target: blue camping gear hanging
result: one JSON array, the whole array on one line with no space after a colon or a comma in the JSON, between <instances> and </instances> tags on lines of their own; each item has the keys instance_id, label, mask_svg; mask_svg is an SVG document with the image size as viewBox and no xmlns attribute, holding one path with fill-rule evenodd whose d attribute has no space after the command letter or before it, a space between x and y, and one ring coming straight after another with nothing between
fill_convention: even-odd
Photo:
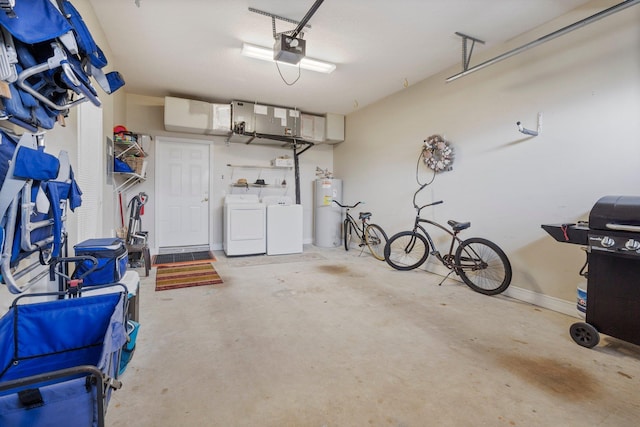
<instances>
[{"instance_id":1,"label":"blue camping gear hanging","mask_svg":"<svg viewBox=\"0 0 640 427\"><path fill-rule=\"evenodd\" d=\"M124 77L117 71L106 72L104 68L109 64L105 55L96 43L77 9L67 0L21 0L7 2L0 14L0 47L0 63L0 80L4 81L11 97L0 97L0 114L6 120L32 132L37 132L41 129L52 129L59 119L68 115L69 109L87 100L99 107L102 103L98 98L98 93L92 84L92 79L109 95L125 85Z\"/></svg>"},{"instance_id":2,"label":"blue camping gear hanging","mask_svg":"<svg viewBox=\"0 0 640 427\"><path fill-rule=\"evenodd\" d=\"M115 283L119 282L126 272L128 261L128 252L122 239L116 238L99 238L95 239L89 239L79 243L74 246L75 256L91 256L97 259L98 264L94 271L90 272L83 280L83 286L99 285ZM78 264L76 269L72 277L77 278L89 270L93 269L93 263L88 260Z\"/></svg>"},{"instance_id":3,"label":"blue camping gear hanging","mask_svg":"<svg viewBox=\"0 0 640 427\"><path fill-rule=\"evenodd\" d=\"M95 78L97 82L106 93L111 94L117 90L125 84L123 77L119 72L113 71L105 74L102 70L108 63L107 59L103 52L95 42L81 15L74 6L70 2L66 0L62 2L63 6L63 10L68 17L74 31L78 45L82 54L88 58L89 62L90 75Z\"/></svg>"},{"instance_id":4,"label":"blue camping gear hanging","mask_svg":"<svg viewBox=\"0 0 640 427\"><path fill-rule=\"evenodd\" d=\"M34 0L19 0L14 6L15 17L11 17L4 13L0 13L0 23L12 33L14 37L18 38L26 43L33 44L46 41L63 35L72 29L71 25L67 20L56 8L50 1Z\"/></svg>"},{"instance_id":5,"label":"blue camping gear hanging","mask_svg":"<svg viewBox=\"0 0 640 427\"><path fill-rule=\"evenodd\" d=\"M58 158L50 154L45 153L42 149L35 150L28 147L20 147L16 155L14 174L17 177L42 181L51 180L55 179L58 174L60 164Z\"/></svg>"},{"instance_id":6,"label":"blue camping gear hanging","mask_svg":"<svg viewBox=\"0 0 640 427\"><path fill-rule=\"evenodd\" d=\"M124 161L114 157L114 172L130 173L134 173L135 171L125 162Z\"/></svg>"},{"instance_id":7,"label":"blue camping gear hanging","mask_svg":"<svg viewBox=\"0 0 640 427\"><path fill-rule=\"evenodd\" d=\"M68 200L69 198L69 208L73 211L82 204L82 192L74 176L73 170L70 166L70 175L69 177L71 181L70 185L70 190Z\"/></svg>"}]
</instances>

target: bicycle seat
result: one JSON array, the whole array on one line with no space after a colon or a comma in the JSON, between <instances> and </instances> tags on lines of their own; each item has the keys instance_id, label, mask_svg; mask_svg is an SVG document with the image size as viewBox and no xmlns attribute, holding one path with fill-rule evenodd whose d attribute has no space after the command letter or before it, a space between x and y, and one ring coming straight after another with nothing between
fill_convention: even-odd
<instances>
[{"instance_id":1,"label":"bicycle seat","mask_svg":"<svg viewBox=\"0 0 640 427\"><path fill-rule=\"evenodd\" d=\"M447 223L451 226L453 230L457 232L461 231L470 227L470 222L458 222L453 220L449 220Z\"/></svg>"},{"instance_id":2,"label":"bicycle seat","mask_svg":"<svg viewBox=\"0 0 640 427\"><path fill-rule=\"evenodd\" d=\"M365 220L370 218L372 214L370 213L372 212L360 212L359 215L359 219L361 220Z\"/></svg>"}]
</instances>

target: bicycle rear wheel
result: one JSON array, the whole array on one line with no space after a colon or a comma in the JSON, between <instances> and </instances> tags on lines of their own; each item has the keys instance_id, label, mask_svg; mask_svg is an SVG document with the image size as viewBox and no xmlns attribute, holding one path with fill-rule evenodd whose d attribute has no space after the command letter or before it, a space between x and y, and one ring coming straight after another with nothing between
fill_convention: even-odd
<instances>
[{"instance_id":1,"label":"bicycle rear wheel","mask_svg":"<svg viewBox=\"0 0 640 427\"><path fill-rule=\"evenodd\" d=\"M429 255L429 246L425 237L413 231L405 231L396 234L389 239L386 244L384 250L384 257L387 263L396 270L411 270L416 268L423 264L427 259Z\"/></svg>"},{"instance_id":2,"label":"bicycle rear wheel","mask_svg":"<svg viewBox=\"0 0 640 427\"><path fill-rule=\"evenodd\" d=\"M456 251L455 258L458 273L464 282L472 289L477 292L487 295L494 295L499 294L506 290L510 284L512 276L512 271L510 263L505 253L494 243L488 240L481 238L471 238L462 242Z\"/></svg>"},{"instance_id":3,"label":"bicycle rear wheel","mask_svg":"<svg viewBox=\"0 0 640 427\"><path fill-rule=\"evenodd\" d=\"M350 248L350 244L352 239L353 227L351 223L348 219L345 219L343 223L343 235L344 247L347 252Z\"/></svg>"},{"instance_id":4,"label":"bicycle rear wheel","mask_svg":"<svg viewBox=\"0 0 640 427\"><path fill-rule=\"evenodd\" d=\"M384 231L381 227L375 224L369 224L365 229L364 235L365 241L367 245L373 256L377 259L381 261L385 259L384 254L384 250L387 239L386 233Z\"/></svg>"}]
</instances>

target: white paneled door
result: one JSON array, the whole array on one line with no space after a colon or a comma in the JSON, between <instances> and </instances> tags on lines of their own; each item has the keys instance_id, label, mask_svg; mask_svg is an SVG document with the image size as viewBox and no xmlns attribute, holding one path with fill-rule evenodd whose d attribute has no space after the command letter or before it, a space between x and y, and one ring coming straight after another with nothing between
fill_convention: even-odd
<instances>
[{"instance_id":1,"label":"white paneled door","mask_svg":"<svg viewBox=\"0 0 640 427\"><path fill-rule=\"evenodd\" d=\"M157 160L155 174L157 203L156 208L158 247L200 246L209 244L209 191L210 145L207 141L199 142L169 138L157 137Z\"/></svg>"}]
</instances>

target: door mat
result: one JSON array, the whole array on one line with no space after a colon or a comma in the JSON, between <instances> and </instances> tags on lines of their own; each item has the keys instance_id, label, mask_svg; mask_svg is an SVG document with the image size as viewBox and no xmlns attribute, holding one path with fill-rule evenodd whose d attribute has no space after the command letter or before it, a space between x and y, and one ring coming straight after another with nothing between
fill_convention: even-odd
<instances>
[{"instance_id":1,"label":"door mat","mask_svg":"<svg viewBox=\"0 0 640 427\"><path fill-rule=\"evenodd\" d=\"M158 266L156 274L156 291L207 285L221 284L224 283L210 262L197 264L174 266Z\"/></svg>"},{"instance_id":2,"label":"door mat","mask_svg":"<svg viewBox=\"0 0 640 427\"><path fill-rule=\"evenodd\" d=\"M203 251L201 252L190 252L167 254L158 254L153 257L153 266L157 266L177 264L185 264L202 263L203 261L210 262L216 261L215 256L209 251Z\"/></svg>"},{"instance_id":3,"label":"door mat","mask_svg":"<svg viewBox=\"0 0 640 427\"><path fill-rule=\"evenodd\" d=\"M241 257L227 258L226 261L229 266L238 267L246 267L263 265L280 264L327 260L327 258L321 254L310 252L308 253L304 253L272 256L266 255Z\"/></svg>"}]
</instances>

